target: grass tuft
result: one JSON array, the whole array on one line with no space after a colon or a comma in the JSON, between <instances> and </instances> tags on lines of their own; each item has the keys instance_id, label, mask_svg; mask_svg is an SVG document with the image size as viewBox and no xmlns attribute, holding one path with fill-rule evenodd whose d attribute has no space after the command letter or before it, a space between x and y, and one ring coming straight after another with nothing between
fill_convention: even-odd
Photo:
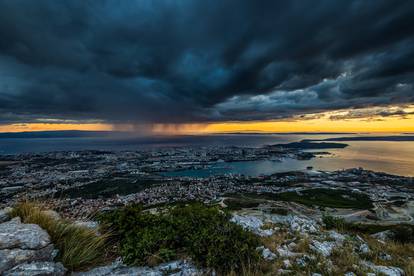
<instances>
[{"instance_id":1,"label":"grass tuft","mask_svg":"<svg viewBox=\"0 0 414 276\"><path fill-rule=\"evenodd\" d=\"M36 224L48 232L54 245L59 249L58 260L62 262L65 267L73 271L77 271L103 263L106 250L106 244L109 234L104 234L98 235L94 230L72 224L62 219L55 218L46 213L42 205L34 202L19 202L13 209L11 213L12 217L20 217L24 223L31 223Z\"/></svg>"}]
</instances>

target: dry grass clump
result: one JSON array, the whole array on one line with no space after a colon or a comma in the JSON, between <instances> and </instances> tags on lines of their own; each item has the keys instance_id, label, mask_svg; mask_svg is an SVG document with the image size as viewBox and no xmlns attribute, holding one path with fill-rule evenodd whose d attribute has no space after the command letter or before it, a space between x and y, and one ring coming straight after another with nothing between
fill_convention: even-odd
<instances>
[{"instance_id":1,"label":"dry grass clump","mask_svg":"<svg viewBox=\"0 0 414 276\"><path fill-rule=\"evenodd\" d=\"M405 275L408 276L414 276L414 260L411 260L406 266L404 270L405 271Z\"/></svg>"},{"instance_id":2,"label":"dry grass clump","mask_svg":"<svg viewBox=\"0 0 414 276\"><path fill-rule=\"evenodd\" d=\"M364 238L372 251L364 257L369 260L376 264L381 265L394 266L399 267L405 270L406 275L414 275L414 243L401 243L393 241L387 241L383 243L369 236L365 236ZM392 259L388 260L383 258L384 253L390 255Z\"/></svg>"},{"instance_id":3,"label":"dry grass clump","mask_svg":"<svg viewBox=\"0 0 414 276\"><path fill-rule=\"evenodd\" d=\"M299 240L294 248L294 252L304 253L309 252L310 248L310 241L309 237L303 236L304 237L300 237Z\"/></svg>"},{"instance_id":4,"label":"dry grass clump","mask_svg":"<svg viewBox=\"0 0 414 276\"><path fill-rule=\"evenodd\" d=\"M265 237L261 237L261 243L267 248L274 252L283 244L292 237L291 236L291 235L286 231L281 230L277 232L270 236Z\"/></svg>"},{"instance_id":5,"label":"dry grass clump","mask_svg":"<svg viewBox=\"0 0 414 276\"><path fill-rule=\"evenodd\" d=\"M265 222L261 228L262 229L264 230L271 229L275 228L277 225L271 222Z\"/></svg>"},{"instance_id":6,"label":"dry grass clump","mask_svg":"<svg viewBox=\"0 0 414 276\"><path fill-rule=\"evenodd\" d=\"M333 271L335 275L342 275L347 272L353 272L358 275L365 275L368 271L364 270L360 264L361 260L360 256L354 252L354 245L350 242L346 242L343 246L335 248L332 252L330 258L334 267Z\"/></svg>"},{"instance_id":7,"label":"dry grass clump","mask_svg":"<svg viewBox=\"0 0 414 276\"><path fill-rule=\"evenodd\" d=\"M36 224L48 232L54 245L59 249L58 260L62 262L65 267L71 270L81 270L102 263L106 250L106 244L109 234L104 234L98 235L94 230L72 224L69 222L52 216L46 212L41 204L30 202L19 202L13 209L11 213L13 217L20 217L24 223L31 223Z\"/></svg>"},{"instance_id":8,"label":"dry grass clump","mask_svg":"<svg viewBox=\"0 0 414 276\"><path fill-rule=\"evenodd\" d=\"M225 276L252 276L275 275L279 275L278 270L282 268L283 264L281 259L277 259L271 262L270 262L263 260L253 266L248 265L244 265L241 270L241 271L238 272L234 271L230 271L229 273L225 274ZM291 275L289 274L283 274L286 275ZM220 273L217 275L221 275Z\"/></svg>"}]
</instances>

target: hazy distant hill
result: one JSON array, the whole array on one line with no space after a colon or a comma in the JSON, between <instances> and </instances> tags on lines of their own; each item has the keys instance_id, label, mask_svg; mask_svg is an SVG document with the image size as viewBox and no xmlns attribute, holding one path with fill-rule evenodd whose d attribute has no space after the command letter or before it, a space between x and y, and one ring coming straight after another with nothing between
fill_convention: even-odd
<instances>
[{"instance_id":1,"label":"hazy distant hill","mask_svg":"<svg viewBox=\"0 0 414 276\"><path fill-rule=\"evenodd\" d=\"M323 141L414 141L414 136L359 136L355 137L340 137L323 139Z\"/></svg>"},{"instance_id":2,"label":"hazy distant hill","mask_svg":"<svg viewBox=\"0 0 414 276\"><path fill-rule=\"evenodd\" d=\"M0 139L5 138L62 138L83 137L97 137L108 136L114 134L114 132L108 131L85 131L71 130L66 131L42 131L30 132L4 133L0 133Z\"/></svg>"}]
</instances>

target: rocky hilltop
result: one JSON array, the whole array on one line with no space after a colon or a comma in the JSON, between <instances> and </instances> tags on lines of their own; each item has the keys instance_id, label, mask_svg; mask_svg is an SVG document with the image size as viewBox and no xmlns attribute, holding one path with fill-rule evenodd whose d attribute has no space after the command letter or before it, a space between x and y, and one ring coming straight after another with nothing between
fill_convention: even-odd
<instances>
[{"instance_id":1,"label":"rocky hilltop","mask_svg":"<svg viewBox=\"0 0 414 276\"><path fill-rule=\"evenodd\" d=\"M342 220L326 216L320 219L315 219L304 215L284 214L278 214L260 211L260 208L245 208L232 212L229 222L239 225L246 231L251 233L259 238L261 244L255 249L260 256L260 269L241 273L248 275L344 275L387 275L391 276L406 275L413 275L414 269L413 263L414 251L413 243L401 243L395 239L398 232L387 230L371 234L356 230L348 231L346 224ZM20 217L12 217L16 214L11 207L0 211L0 275L140 275L213 275L218 273L213 269L197 266L191 259L184 256L176 260L150 266L134 266L124 264L121 256L113 256L97 267L89 267L76 272L62 264L59 260L59 251L53 243L49 233L36 224L23 222ZM99 236L98 223L85 221L72 223L78 227L93 228ZM53 211L41 211L49 217L57 220L61 219L59 214Z\"/></svg>"}]
</instances>

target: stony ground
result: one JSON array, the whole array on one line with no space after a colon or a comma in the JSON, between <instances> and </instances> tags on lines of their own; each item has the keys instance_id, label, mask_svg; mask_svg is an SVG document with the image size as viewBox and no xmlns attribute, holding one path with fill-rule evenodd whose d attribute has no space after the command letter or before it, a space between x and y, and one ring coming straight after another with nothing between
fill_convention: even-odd
<instances>
[{"instance_id":1,"label":"stony ground","mask_svg":"<svg viewBox=\"0 0 414 276\"><path fill-rule=\"evenodd\" d=\"M389 240L391 232L381 232L367 237L356 234L341 233L333 230L325 230L321 222L313 219L291 215L284 216L267 214L262 216L241 214L241 215L234 214L232 220L262 237L263 245L260 250L264 259L268 261L269 270L270 274L303 275L344 275L348 276L355 275L387 275L391 276L406 275L412 275L412 271L405 273L404 268L391 265L397 263L406 265L412 263L412 252L401 252L401 254L394 254L396 244ZM407 258L403 262L400 258ZM401 249L405 249L401 244Z\"/></svg>"},{"instance_id":2,"label":"stony ground","mask_svg":"<svg viewBox=\"0 0 414 276\"><path fill-rule=\"evenodd\" d=\"M281 275L344 275L348 276L357 275L387 275L391 276L408 275L413 275L407 264L412 264L411 248L405 249L389 241L390 232L383 232L370 236L363 236L324 229L322 222L302 216L290 215L251 215L241 212L233 215L232 221L255 233L261 237L263 245L257 248L263 256L260 271L251 272L256 274ZM50 240L48 233L37 225L22 223L18 217L12 219L8 215L8 210L0 210L0 275L66 275L70 273L61 263L53 261L58 252ZM90 276L111 275L176 275L194 275L209 274L204 270L198 269L188 261L180 260L153 267L127 267L118 260L111 264L91 269L85 272L71 273L71 275L86 275ZM94 224L84 223L89 226Z\"/></svg>"}]
</instances>

